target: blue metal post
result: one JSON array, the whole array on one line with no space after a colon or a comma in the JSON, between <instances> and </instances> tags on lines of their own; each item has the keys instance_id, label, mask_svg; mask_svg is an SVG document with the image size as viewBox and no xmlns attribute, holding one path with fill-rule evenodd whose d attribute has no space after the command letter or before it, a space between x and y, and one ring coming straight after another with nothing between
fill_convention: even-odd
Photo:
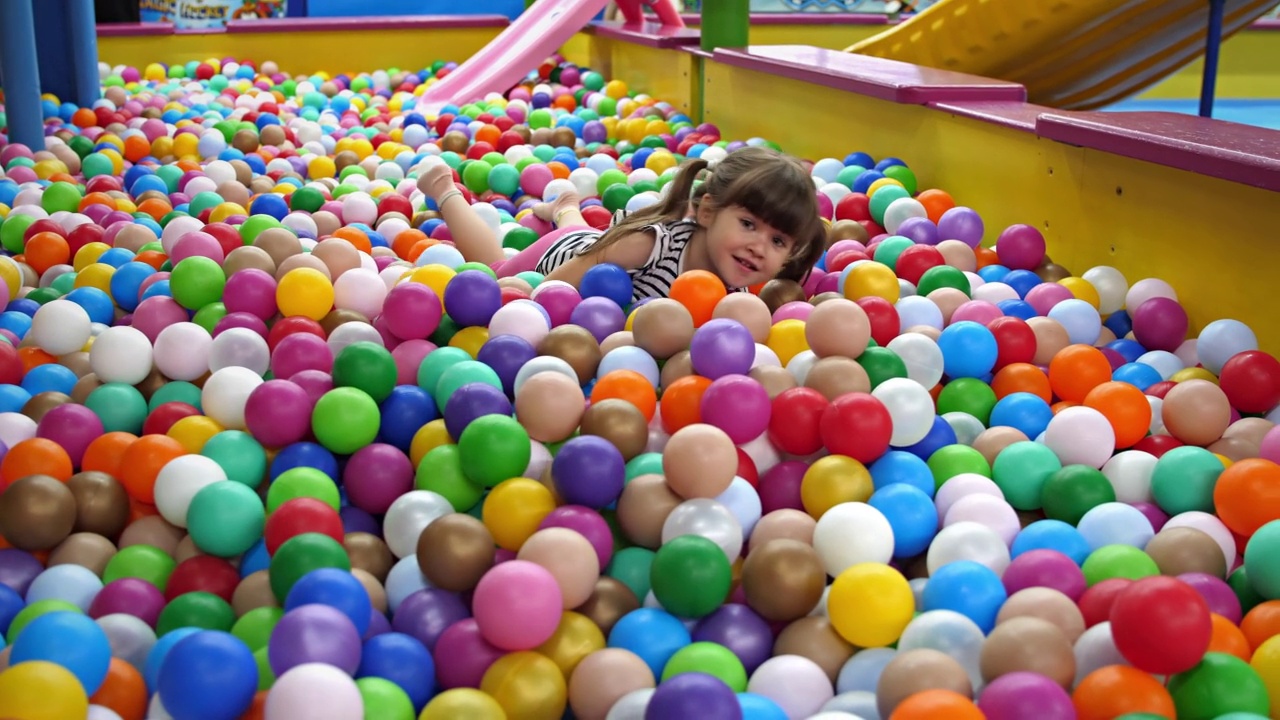
<instances>
[{"instance_id":1,"label":"blue metal post","mask_svg":"<svg viewBox=\"0 0 1280 720\"><path fill-rule=\"evenodd\" d=\"M1224 20L1225 0L1209 0L1210 10L1204 62L1199 114L1203 117L1212 117L1215 97L1217 75Z\"/></svg>"},{"instance_id":2,"label":"blue metal post","mask_svg":"<svg viewBox=\"0 0 1280 720\"><path fill-rule=\"evenodd\" d=\"M40 85L35 38L34 14L30 0L11 0L0 3L0 65L3 69L5 104L10 142L20 143L37 150L44 148Z\"/></svg>"},{"instance_id":3,"label":"blue metal post","mask_svg":"<svg viewBox=\"0 0 1280 720\"><path fill-rule=\"evenodd\" d=\"M101 97L98 64L99 60L97 43L95 5L93 0L64 0L66 20L66 41L71 50L73 66L74 86L74 102L82 107L91 105Z\"/></svg>"}]
</instances>

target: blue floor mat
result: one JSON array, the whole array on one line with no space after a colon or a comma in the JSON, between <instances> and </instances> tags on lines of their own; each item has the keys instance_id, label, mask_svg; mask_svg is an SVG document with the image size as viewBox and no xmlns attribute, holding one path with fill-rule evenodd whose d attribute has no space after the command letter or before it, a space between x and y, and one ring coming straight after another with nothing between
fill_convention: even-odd
<instances>
[{"instance_id":1,"label":"blue floor mat","mask_svg":"<svg viewBox=\"0 0 1280 720\"><path fill-rule=\"evenodd\" d=\"M1280 130L1280 99L1218 99L1215 104L1213 118L1272 129ZM1162 111L1194 115L1198 114L1199 101L1194 99L1130 99L1103 109L1109 112L1138 111Z\"/></svg>"}]
</instances>

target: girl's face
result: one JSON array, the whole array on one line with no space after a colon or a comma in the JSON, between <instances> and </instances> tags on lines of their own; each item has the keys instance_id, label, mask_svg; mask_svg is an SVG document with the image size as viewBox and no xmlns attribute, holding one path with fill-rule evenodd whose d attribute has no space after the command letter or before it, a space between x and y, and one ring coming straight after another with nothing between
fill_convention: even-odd
<instances>
[{"instance_id":1,"label":"girl's face","mask_svg":"<svg viewBox=\"0 0 1280 720\"><path fill-rule=\"evenodd\" d=\"M709 201L703 201L698 208L697 220L706 230L707 253L716 273L727 285L734 287L748 287L769 281L776 277L789 257L794 245L794 239L784 234L744 208L736 206L715 209Z\"/></svg>"}]
</instances>

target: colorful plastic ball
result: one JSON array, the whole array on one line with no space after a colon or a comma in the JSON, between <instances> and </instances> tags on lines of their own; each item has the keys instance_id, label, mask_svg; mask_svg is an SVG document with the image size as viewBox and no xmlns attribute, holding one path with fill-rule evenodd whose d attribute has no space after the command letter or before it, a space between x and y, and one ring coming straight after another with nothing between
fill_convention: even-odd
<instances>
[{"instance_id":1,"label":"colorful plastic ball","mask_svg":"<svg viewBox=\"0 0 1280 720\"><path fill-rule=\"evenodd\" d=\"M995 572L985 566L973 561L958 561L943 566L932 575L923 595L924 610L946 609L957 612L971 619L987 634L995 627L997 613L1007 597L1006 590Z\"/></svg>"},{"instance_id":2,"label":"colorful plastic ball","mask_svg":"<svg viewBox=\"0 0 1280 720\"><path fill-rule=\"evenodd\" d=\"M262 535L265 522L264 508L258 494L251 488L238 482L216 482L198 490L191 499L186 515L186 525L196 546L204 552L221 557L235 557L247 551Z\"/></svg>"},{"instance_id":3,"label":"colorful plastic ball","mask_svg":"<svg viewBox=\"0 0 1280 720\"><path fill-rule=\"evenodd\" d=\"M376 438L380 425L380 414L376 403L365 391L352 387L332 389L325 393L316 404L312 412L312 428L317 440L326 448L336 453L349 454L370 443Z\"/></svg>"},{"instance_id":4,"label":"colorful plastic ball","mask_svg":"<svg viewBox=\"0 0 1280 720\"><path fill-rule=\"evenodd\" d=\"M632 300L632 280L630 274L620 266L609 263L602 263L593 266L584 273L579 285L579 291L582 298L603 297L622 307L629 305Z\"/></svg>"},{"instance_id":5,"label":"colorful plastic ball","mask_svg":"<svg viewBox=\"0 0 1280 720\"><path fill-rule=\"evenodd\" d=\"M712 675L694 672L681 674L661 683L650 699L644 715L645 720L678 716L684 713L694 713L709 720L737 720L743 717L742 709L733 689L718 678Z\"/></svg>"},{"instance_id":6,"label":"colorful plastic ball","mask_svg":"<svg viewBox=\"0 0 1280 720\"><path fill-rule=\"evenodd\" d=\"M251 651L241 640L225 632L200 631L182 638L168 651L160 668L158 687L159 698L169 712L178 717L207 718L211 720L238 718L249 708L258 686L258 670Z\"/></svg>"},{"instance_id":7,"label":"colorful plastic ball","mask_svg":"<svg viewBox=\"0 0 1280 720\"><path fill-rule=\"evenodd\" d=\"M53 612L32 619L13 640L9 661L14 666L35 660L54 663L72 672L85 692L89 694L96 692L106 678L112 652L107 636L101 627L86 615L69 612Z\"/></svg>"},{"instance_id":8,"label":"colorful plastic ball","mask_svg":"<svg viewBox=\"0 0 1280 720\"><path fill-rule=\"evenodd\" d=\"M716 318L705 323L696 330L690 345L690 359L697 374L713 380L726 375L745 375L750 369L755 357L755 340L747 328L735 320Z\"/></svg>"},{"instance_id":9,"label":"colorful plastic ball","mask_svg":"<svg viewBox=\"0 0 1280 720\"><path fill-rule=\"evenodd\" d=\"M683 535L664 542L655 555L652 568L653 592L662 607L679 616L694 618L706 616L717 608L728 594L731 577L729 559L717 544L706 538L694 535Z\"/></svg>"},{"instance_id":10,"label":"colorful plastic ball","mask_svg":"<svg viewBox=\"0 0 1280 720\"><path fill-rule=\"evenodd\" d=\"M357 717L364 712L363 701L359 688L351 677L341 669L324 663L307 663L294 667L278 677L267 696L265 707L265 716L290 720L304 718L337 717Z\"/></svg>"},{"instance_id":11,"label":"colorful plastic ball","mask_svg":"<svg viewBox=\"0 0 1280 720\"><path fill-rule=\"evenodd\" d=\"M0 712L15 718L46 718L55 719L88 717L89 705L87 693L73 673L57 663L45 661L29 661L15 664L0 672Z\"/></svg>"},{"instance_id":12,"label":"colorful plastic ball","mask_svg":"<svg viewBox=\"0 0 1280 720\"><path fill-rule=\"evenodd\" d=\"M991 331L978 323L963 321L948 326L938 338L938 347L942 350L946 375L952 378L971 377L983 377L995 367L999 352L998 342Z\"/></svg>"},{"instance_id":13,"label":"colorful plastic ball","mask_svg":"<svg viewBox=\"0 0 1280 720\"><path fill-rule=\"evenodd\" d=\"M541 566L528 561L514 560L496 566L487 572L476 587L473 603L474 616L485 639L496 647L512 651L535 648L550 638L559 624L562 607L561 590L553 575Z\"/></svg>"},{"instance_id":14,"label":"colorful plastic ball","mask_svg":"<svg viewBox=\"0 0 1280 720\"><path fill-rule=\"evenodd\" d=\"M860 647L871 648L885 647L897 641L911 620L915 606L915 600L908 581L896 570L887 565L875 563L863 563L849 567L838 574L831 587L827 603L827 610L833 627L845 640Z\"/></svg>"},{"instance_id":15,"label":"colorful plastic ball","mask_svg":"<svg viewBox=\"0 0 1280 720\"><path fill-rule=\"evenodd\" d=\"M628 613L617 621L609 635L608 641L609 647L626 650L636 655L647 664L656 677L660 677L668 661L681 648L690 644L691 638L689 631L676 617L661 609L651 608L641 608Z\"/></svg>"},{"instance_id":16,"label":"colorful plastic ball","mask_svg":"<svg viewBox=\"0 0 1280 720\"><path fill-rule=\"evenodd\" d=\"M367 639L363 648L361 662L356 674L356 678L381 678L392 682L404 692L415 709L425 707L436 689L436 683L433 659L425 646L415 638L402 633L390 632Z\"/></svg>"},{"instance_id":17,"label":"colorful plastic ball","mask_svg":"<svg viewBox=\"0 0 1280 720\"><path fill-rule=\"evenodd\" d=\"M1254 668L1241 658L1221 652L1207 652L1196 666L1171 678L1168 687L1179 717L1210 717L1221 718L1250 713L1264 717L1270 706L1267 687Z\"/></svg>"}]
</instances>

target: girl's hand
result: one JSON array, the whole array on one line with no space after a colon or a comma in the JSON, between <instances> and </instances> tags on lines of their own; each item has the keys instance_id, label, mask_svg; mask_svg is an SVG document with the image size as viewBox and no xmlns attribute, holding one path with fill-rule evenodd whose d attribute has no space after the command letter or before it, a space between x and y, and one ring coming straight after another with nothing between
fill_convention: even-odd
<instances>
[{"instance_id":1,"label":"girl's hand","mask_svg":"<svg viewBox=\"0 0 1280 720\"><path fill-rule=\"evenodd\" d=\"M428 197L437 202L446 193L455 189L453 171L447 164L442 161L432 164L422 172L418 179L417 188Z\"/></svg>"},{"instance_id":2,"label":"girl's hand","mask_svg":"<svg viewBox=\"0 0 1280 720\"><path fill-rule=\"evenodd\" d=\"M552 201L537 204L533 209L533 214L540 219L550 222L554 220L563 209L580 209L581 198L575 191L567 190L559 195Z\"/></svg>"}]
</instances>

